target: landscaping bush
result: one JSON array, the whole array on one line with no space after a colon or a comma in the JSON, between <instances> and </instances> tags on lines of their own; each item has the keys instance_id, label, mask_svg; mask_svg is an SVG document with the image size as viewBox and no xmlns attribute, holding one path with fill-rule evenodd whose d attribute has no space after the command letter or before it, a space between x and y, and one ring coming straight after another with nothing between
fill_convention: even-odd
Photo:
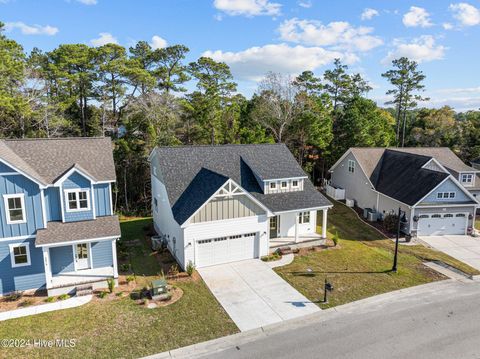
<instances>
[{"instance_id":1,"label":"landscaping bush","mask_svg":"<svg viewBox=\"0 0 480 359\"><path fill-rule=\"evenodd\" d=\"M5 296L5 300L11 302L16 301L22 298L23 296L23 292L19 291L15 291Z\"/></svg>"},{"instance_id":2,"label":"landscaping bush","mask_svg":"<svg viewBox=\"0 0 480 359\"><path fill-rule=\"evenodd\" d=\"M119 258L123 260L128 259L129 255L128 251L125 251L121 250L118 255Z\"/></svg>"},{"instance_id":3,"label":"landscaping bush","mask_svg":"<svg viewBox=\"0 0 480 359\"><path fill-rule=\"evenodd\" d=\"M114 294L118 297L122 297L123 295L123 291L122 293L121 291Z\"/></svg>"},{"instance_id":4,"label":"landscaping bush","mask_svg":"<svg viewBox=\"0 0 480 359\"><path fill-rule=\"evenodd\" d=\"M126 275L126 280L128 284L131 282L135 281L135 276L133 275L128 275L127 277Z\"/></svg>"},{"instance_id":5,"label":"landscaping bush","mask_svg":"<svg viewBox=\"0 0 480 359\"><path fill-rule=\"evenodd\" d=\"M56 298L52 296L51 296L47 298L46 297L45 302L50 303L55 302L56 300Z\"/></svg>"},{"instance_id":6,"label":"landscaping bush","mask_svg":"<svg viewBox=\"0 0 480 359\"><path fill-rule=\"evenodd\" d=\"M130 298L133 300L137 300L141 299L142 296L141 291L132 291L130 294Z\"/></svg>"},{"instance_id":7,"label":"landscaping bush","mask_svg":"<svg viewBox=\"0 0 480 359\"><path fill-rule=\"evenodd\" d=\"M128 272L130 269L130 264L121 264L120 267L120 271L123 272Z\"/></svg>"},{"instance_id":8,"label":"landscaping bush","mask_svg":"<svg viewBox=\"0 0 480 359\"><path fill-rule=\"evenodd\" d=\"M107 281L108 289L110 293L114 293L113 292L115 285L115 280L113 278L109 278Z\"/></svg>"},{"instance_id":9,"label":"landscaping bush","mask_svg":"<svg viewBox=\"0 0 480 359\"><path fill-rule=\"evenodd\" d=\"M65 300L70 298L70 295L68 294L63 294L57 297L59 298L57 299L61 300Z\"/></svg>"},{"instance_id":10,"label":"landscaping bush","mask_svg":"<svg viewBox=\"0 0 480 359\"><path fill-rule=\"evenodd\" d=\"M271 254L266 256L261 257L261 260L265 262L275 261L281 259L281 254L277 252L275 252Z\"/></svg>"},{"instance_id":11,"label":"landscaping bush","mask_svg":"<svg viewBox=\"0 0 480 359\"><path fill-rule=\"evenodd\" d=\"M393 214L389 214L384 217L383 226L386 231L390 233L396 233L398 224L398 216Z\"/></svg>"},{"instance_id":12,"label":"landscaping bush","mask_svg":"<svg viewBox=\"0 0 480 359\"><path fill-rule=\"evenodd\" d=\"M98 296L99 298L103 299L109 294L105 291L103 291L99 293Z\"/></svg>"},{"instance_id":13,"label":"landscaping bush","mask_svg":"<svg viewBox=\"0 0 480 359\"><path fill-rule=\"evenodd\" d=\"M23 302L19 303L18 307L26 307L30 306L35 303L34 302L32 299L25 299Z\"/></svg>"},{"instance_id":14,"label":"landscaping bush","mask_svg":"<svg viewBox=\"0 0 480 359\"><path fill-rule=\"evenodd\" d=\"M193 272L194 272L195 268L194 264L190 261L189 261L186 268L186 271L189 276L192 276Z\"/></svg>"},{"instance_id":15,"label":"landscaping bush","mask_svg":"<svg viewBox=\"0 0 480 359\"><path fill-rule=\"evenodd\" d=\"M175 262L170 268L167 275L170 277L174 278L178 276L179 272L179 268L177 264Z\"/></svg>"},{"instance_id":16,"label":"landscaping bush","mask_svg":"<svg viewBox=\"0 0 480 359\"><path fill-rule=\"evenodd\" d=\"M334 244L334 246L337 246L339 241L339 237L338 232L335 232L334 236L333 234L332 240Z\"/></svg>"}]
</instances>

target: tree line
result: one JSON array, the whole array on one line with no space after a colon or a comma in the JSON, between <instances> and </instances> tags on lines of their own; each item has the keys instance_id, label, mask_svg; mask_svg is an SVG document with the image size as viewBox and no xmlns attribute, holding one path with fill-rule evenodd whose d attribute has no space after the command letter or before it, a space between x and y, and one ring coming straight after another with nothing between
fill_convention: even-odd
<instances>
[{"instance_id":1,"label":"tree line","mask_svg":"<svg viewBox=\"0 0 480 359\"><path fill-rule=\"evenodd\" d=\"M155 146L206 144L285 143L316 184L327 175L328 168L351 146L449 146L466 161L480 156L480 111L457 113L447 106L439 109L418 108L418 103L426 99L422 95L425 76L414 61L402 58L393 61L391 69L382 74L391 84L389 107L382 108L367 97L372 88L360 74L352 74L346 65L337 59L332 67L319 76L308 70L295 77L273 72L265 74L252 98L248 99L240 94L228 65L204 56L187 64L188 48L182 44L155 49L143 40L129 48L114 44L93 47L83 44L62 44L48 53L36 48L27 54L20 44L5 36L0 22L0 138L88 136L112 136L117 172L117 185L115 189L115 208L122 213L148 213L150 209L150 183L147 156Z\"/></svg>"}]
</instances>

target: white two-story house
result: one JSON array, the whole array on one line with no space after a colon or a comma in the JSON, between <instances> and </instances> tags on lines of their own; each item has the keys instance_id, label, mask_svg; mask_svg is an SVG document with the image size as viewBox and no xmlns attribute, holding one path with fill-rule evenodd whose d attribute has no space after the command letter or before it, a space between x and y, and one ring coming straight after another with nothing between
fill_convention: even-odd
<instances>
[{"instance_id":1,"label":"white two-story house","mask_svg":"<svg viewBox=\"0 0 480 359\"><path fill-rule=\"evenodd\" d=\"M156 147L150 155L152 190L152 210L156 232L168 243L168 248L183 268L190 262L198 268L223 263L261 257L268 254L272 246L326 238L327 210L333 206L313 185L284 144L244 145ZM320 233L317 235L317 211L322 211Z\"/></svg>"}]
</instances>

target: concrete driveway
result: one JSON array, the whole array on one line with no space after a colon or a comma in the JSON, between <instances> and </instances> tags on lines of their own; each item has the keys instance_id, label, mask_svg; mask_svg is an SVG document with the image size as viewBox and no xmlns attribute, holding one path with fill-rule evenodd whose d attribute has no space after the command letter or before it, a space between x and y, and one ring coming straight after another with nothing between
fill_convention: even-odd
<instances>
[{"instance_id":1,"label":"concrete driveway","mask_svg":"<svg viewBox=\"0 0 480 359\"><path fill-rule=\"evenodd\" d=\"M421 237L421 239L432 247L445 253L467 264L476 269L480 270L480 238L474 238L470 236L462 235L445 235L443 236L429 236Z\"/></svg>"},{"instance_id":2,"label":"concrete driveway","mask_svg":"<svg viewBox=\"0 0 480 359\"><path fill-rule=\"evenodd\" d=\"M253 329L320 311L320 308L297 291L280 277L266 264L260 260L256 259L219 265L198 269L198 271L214 295L241 331Z\"/></svg>"}]
</instances>

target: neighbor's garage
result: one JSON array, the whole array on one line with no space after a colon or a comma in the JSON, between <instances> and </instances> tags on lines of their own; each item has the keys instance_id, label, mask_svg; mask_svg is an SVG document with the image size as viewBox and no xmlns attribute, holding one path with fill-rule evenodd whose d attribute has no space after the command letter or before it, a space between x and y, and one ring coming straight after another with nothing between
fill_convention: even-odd
<instances>
[{"instance_id":1,"label":"neighbor's garage","mask_svg":"<svg viewBox=\"0 0 480 359\"><path fill-rule=\"evenodd\" d=\"M243 234L206 239L196 241L196 268L203 267L230 262L256 258L258 257L258 233L247 233Z\"/></svg>"},{"instance_id":2,"label":"neighbor's garage","mask_svg":"<svg viewBox=\"0 0 480 359\"><path fill-rule=\"evenodd\" d=\"M444 213L446 214L439 213L425 214L425 213L418 216L418 236L441 235L462 235L466 234L467 229L468 217L468 213Z\"/></svg>"}]
</instances>

